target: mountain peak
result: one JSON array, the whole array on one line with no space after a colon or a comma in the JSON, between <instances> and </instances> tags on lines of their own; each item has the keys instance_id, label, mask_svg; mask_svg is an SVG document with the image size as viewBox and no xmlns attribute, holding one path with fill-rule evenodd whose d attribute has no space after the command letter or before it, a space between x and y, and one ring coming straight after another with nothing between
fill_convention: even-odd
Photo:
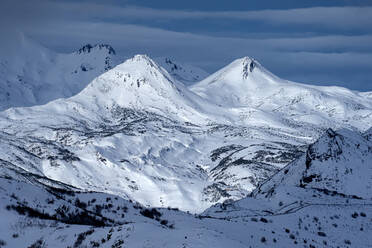
<instances>
[{"instance_id":1,"label":"mountain peak","mask_svg":"<svg viewBox=\"0 0 372 248\"><path fill-rule=\"evenodd\" d=\"M258 96L267 94L271 91L275 91L281 80L276 77L269 72L254 59L246 56L235 60L223 68L191 87L194 92L220 105L241 106L246 105Z\"/></svg>"},{"instance_id":2,"label":"mountain peak","mask_svg":"<svg viewBox=\"0 0 372 248\"><path fill-rule=\"evenodd\" d=\"M226 72L230 72L239 73L242 77L243 79L247 79L257 66L258 64L258 62L252 58L247 56L240 58L235 60L227 66L226 65L225 70Z\"/></svg>"},{"instance_id":3,"label":"mountain peak","mask_svg":"<svg viewBox=\"0 0 372 248\"><path fill-rule=\"evenodd\" d=\"M106 49L107 50L109 54L115 55L116 53L112 46L111 46L107 44L98 44L92 45L88 43L88 44L85 45L77 51L78 54L85 53L90 53L91 51L98 50Z\"/></svg>"},{"instance_id":4,"label":"mountain peak","mask_svg":"<svg viewBox=\"0 0 372 248\"><path fill-rule=\"evenodd\" d=\"M249 75L249 74L253 72L253 71L256 66L256 61L248 57L244 57L243 59L242 57L242 61L243 71L242 69L243 78L246 79Z\"/></svg>"},{"instance_id":5,"label":"mountain peak","mask_svg":"<svg viewBox=\"0 0 372 248\"><path fill-rule=\"evenodd\" d=\"M163 69L152 59L147 55L143 54L137 54L123 62L123 63L117 66L118 71L119 70L132 71L141 74L145 74L151 77L157 77L160 75L159 74L164 76L167 80L172 81L173 81L169 76L167 72Z\"/></svg>"},{"instance_id":6,"label":"mountain peak","mask_svg":"<svg viewBox=\"0 0 372 248\"><path fill-rule=\"evenodd\" d=\"M151 59L148 55L144 54L139 54L135 55L131 58L126 61L127 62L143 62L148 63L146 64L152 67L158 67L158 66L155 61Z\"/></svg>"}]
</instances>

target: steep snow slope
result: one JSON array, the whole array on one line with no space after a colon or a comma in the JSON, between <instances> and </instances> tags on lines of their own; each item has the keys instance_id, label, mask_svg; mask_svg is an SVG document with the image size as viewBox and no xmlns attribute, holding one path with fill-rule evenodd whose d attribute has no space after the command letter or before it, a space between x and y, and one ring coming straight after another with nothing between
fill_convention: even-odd
<instances>
[{"instance_id":1,"label":"steep snow slope","mask_svg":"<svg viewBox=\"0 0 372 248\"><path fill-rule=\"evenodd\" d=\"M267 182L258 188L255 194L264 195L267 197L273 197L273 195L290 195L291 188L298 187L318 191L327 194L337 195L344 197L363 199L372 199L372 195L371 191L372 185L372 168L371 164L372 158L372 143L367 139L358 133L343 129L336 132L329 128L325 134L319 138L317 142L309 146L305 154L298 160L292 163L286 167Z\"/></svg>"},{"instance_id":2,"label":"steep snow slope","mask_svg":"<svg viewBox=\"0 0 372 248\"><path fill-rule=\"evenodd\" d=\"M155 61L169 73L172 77L186 85L191 85L195 83L200 81L208 76L208 73L202 69L198 67L192 65L181 63L178 62L173 59L172 59L165 57L161 57L159 58L155 58Z\"/></svg>"},{"instance_id":3,"label":"steep snow slope","mask_svg":"<svg viewBox=\"0 0 372 248\"><path fill-rule=\"evenodd\" d=\"M345 129L335 131L328 129L316 142L308 147L306 153L288 165L268 179L252 192L251 197L227 205L221 204L211 208L207 212L216 214L218 209L235 209L236 211L230 213L233 215L240 215L255 211L273 213L278 214L292 212L309 205L321 205L332 204L336 205L361 204L370 204L372 197L371 191L372 185L372 143L362 134Z\"/></svg>"},{"instance_id":4,"label":"steep snow slope","mask_svg":"<svg viewBox=\"0 0 372 248\"><path fill-rule=\"evenodd\" d=\"M55 99L65 97L71 97L79 92L93 79L104 72L110 69L116 64L115 51L108 45L87 45L83 47L76 52L69 54L59 54L43 47L21 34L17 34L10 44L4 43L0 49L1 53L0 58L0 111L10 107L40 105Z\"/></svg>"},{"instance_id":5,"label":"steep snow slope","mask_svg":"<svg viewBox=\"0 0 372 248\"><path fill-rule=\"evenodd\" d=\"M312 124L322 127L343 127L356 128L363 130L369 128L372 122L372 103L371 99L367 97L366 93L361 93L338 87L326 87L314 86L296 83L281 79L275 76L268 71L256 61L248 57L244 57L233 62L195 85L191 86L191 90L212 102L225 107L235 108L243 114L248 122L252 112L262 111L267 113L271 113L278 118L290 119L291 121Z\"/></svg>"}]
</instances>

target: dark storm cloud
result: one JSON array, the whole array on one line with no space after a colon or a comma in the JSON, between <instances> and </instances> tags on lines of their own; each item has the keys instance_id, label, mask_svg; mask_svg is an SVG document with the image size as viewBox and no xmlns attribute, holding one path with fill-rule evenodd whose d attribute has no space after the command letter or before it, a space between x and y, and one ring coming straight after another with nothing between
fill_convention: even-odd
<instances>
[{"instance_id":1,"label":"dark storm cloud","mask_svg":"<svg viewBox=\"0 0 372 248\"><path fill-rule=\"evenodd\" d=\"M192 63L213 71L236 58L248 55L254 57L270 70L284 78L319 84L336 84L362 90L372 90L372 64L371 60L372 48L372 7L317 7L275 10L222 11L172 10L120 5L114 3L104 4L100 1L93 2L81 1L46 1L36 0L24 1L16 0L10 1L6 0L1 2L0 14L2 19L1 32L18 29L49 47L66 52L74 50L83 44L103 42L112 44L121 54L129 56L138 53L146 53L152 56L171 56L183 61ZM217 22L224 24L229 30L229 19L234 25L237 21L242 23L236 32L243 34L232 37L222 28L218 35L208 33L210 23ZM252 25L265 25L266 30L281 31L283 37L272 36L268 33L261 35L244 37ZM190 22L183 32L174 31L180 23ZM309 27L316 30L326 28L327 32L304 32ZM202 31L194 32L193 27L207 23ZM173 31L166 28L169 23L175 22ZM296 31L296 38L285 35ZM294 25L299 27L292 31ZM154 21L158 26L154 27Z\"/></svg>"}]
</instances>

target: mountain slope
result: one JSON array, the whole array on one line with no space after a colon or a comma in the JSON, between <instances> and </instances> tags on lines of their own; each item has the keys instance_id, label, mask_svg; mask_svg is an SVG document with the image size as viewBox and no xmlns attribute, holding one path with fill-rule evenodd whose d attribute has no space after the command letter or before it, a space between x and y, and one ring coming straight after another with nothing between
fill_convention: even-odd
<instances>
[{"instance_id":1,"label":"mountain slope","mask_svg":"<svg viewBox=\"0 0 372 248\"><path fill-rule=\"evenodd\" d=\"M266 183L259 187L255 194L264 195L270 197L276 194L280 195L287 194L291 187L298 187L315 190L327 194L332 194L350 198L365 199L372 199L371 189L372 187L372 168L371 164L372 158L372 143L361 135L361 134L344 129L336 132L330 129L319 138L317 142L309 146L305 154L299 160L292 163L286 167L272 178Z\"/></svg>"},{"instance_id":2,"label":"mountain slope","mask_svg":"<svg viewBox=\"0 0 372 248\"><path fill-rule=\"evenodd\" d=\"M365 94L338 87L326 87L314 86L296 83L281 79L268 72L265 68L256 61L248 57L244 57L233 62L190 88L193 91L206 99L219 105L238 109L242 115L250 116L250 112L260 111L271 113L279 119L282 118L288 119L292 122L297 122L316 125L323 127L334 127L338 128L345 127L352 128L356 127L362 131L369 127L372 122L372 101Z\"/></svg>"},{"instance_id":3,"label":"mountain slope","mask_svg":"<svg viewBox=\"0 0 372 248\"><path fill-rule=\"evenodd\" d=\"M248 229L254 222L257 229L252 231L254 236L258 232L264 239L254 246L263 247L268 244L281 247L286 247L296 245L303 245L307 247L370 247L367 235L371 230L371 225L367 224L371 211L372 202L371 187L372 169L371 165L372 157L372 143L358 132L344 129L335 131L329 129L314 143L310 145L304 154L264 182L248 197L238 201L218 204L206 210L203 215L209 218L217 218L246 224ZM292 245L281 243L292 239Z\"/></svg>"}]
</instances>

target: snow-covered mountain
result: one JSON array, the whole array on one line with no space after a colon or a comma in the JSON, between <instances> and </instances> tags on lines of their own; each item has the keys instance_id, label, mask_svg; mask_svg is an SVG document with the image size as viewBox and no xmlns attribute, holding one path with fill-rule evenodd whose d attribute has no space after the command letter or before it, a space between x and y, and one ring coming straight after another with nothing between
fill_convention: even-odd
<instances>
[{"instance_id":1,"label":"snow-covered mountain","mask_svg":"<svg viewBox=\"0 0 372 248\"><path fill-rule=\"evenodd\" d=\"M207 75L200 70L182 65L169 59L157 59L158 63L145 55L137 55L119 64L113 49L107 45L85 46L73 54L56 54L21 36L16 43L1 47L0 90L1 107L0 118L0 216L0 247L19 247L23 245L34 247L212 247L291 247L298 244L307 247L368 247L372 241L370 219L372 212L371 188L372 174L372 99L369 92L362 93L338 87L320 87L290 82L274 76L256 61L247 57L237 60L199 82L188 87L189 83ZM203 214L194 215L182 211Z\"/></svg>"},{"instance_id":2,"label":"snow-covered mountain","mask_svg":"<svg viewBox=\"0 0 372 248\"><path fill-rule=\"evenodd\" d=\"M247 67L247 57L235 62L213 75L189 89L175 79L164 69L146 55L137 55L96 78L80 93L68 99L60 99L41 106L29 108L13 108L0 113L1 143L0 158L3 163L85 190L93 190L115 194L137 201L146 206L174 207L199 213L214 203L232 199L237 200L249 195L259 184L304 152L307 145L314 141L325 128L349 127L355 129L365 128L371 119L371 101L356 92L338 89L340 96L329 93L332 88L314 87L278 80L255 62ZM306 97L294 104L290 94L272 96L274 103L288 109L286 113L253 104L257 99L252 97L252 105L226 100L227 104L218 103L218 93L225 92L227 96L233 96L236 92L233 85L226 90L217 91L216 96L202 92L211 92L210 86L219 85L223 88L234 82L244 88L244 84L267 84L266 77L273 81L271 91L293 90L292 96L305 95L314 100L313 95L322 96L321 101L330 102L341 109L359 102L363 103L364 108L350 108L341 115L329 116L329 107L320 108ZM248 98L255 94L243 90ZM212 78L217 78L212 84L205 84ZM87 52L94 48L88 47L80 51ZM359 116L358 123L352 120ZM302 107L311 113L303 112ZM287 102L293 103L288 107Z\"/></svg>"},{"instance_id":3,"label":"snow-covered mountain","mask_svg":"<svg viewBox=\"0 0 372 248\"><path fill-rule=\"evenodd\" d=\"M305 123L322 127L331 127L331 126L355 128L362 130L369 128L372 122L371 115L372 103L371 98L367 97L367 94L349 90L341 87L325 87L296 83L281 79L272 74L256 61L248 57L244 57L233 62L195 85L191 86L191 90L214 103L235 109L241 112L242 118L248 119L254 117L254 113L261 112L275 116L275 119L286 119L293 123Z\"/></svg>"},{"instance_id":4,"label":"snow-covered mountain","mask_svg":"<svg viewBox=\"0 0 372 248\"><path fill-rule=\"evenodd\" d=\"M76 52L69 54L60 54L43 47L25 36L21 34L17 34L10 44L3 44L0 49L1 53L0 58L0 111L12 107L40 105L59 98L70 97L77 94L91 82L94 78L113 67L117 63L114 50L110 45L100 44L93 46L89 44L84 46Z\"/></svg>"}]
</instances>

